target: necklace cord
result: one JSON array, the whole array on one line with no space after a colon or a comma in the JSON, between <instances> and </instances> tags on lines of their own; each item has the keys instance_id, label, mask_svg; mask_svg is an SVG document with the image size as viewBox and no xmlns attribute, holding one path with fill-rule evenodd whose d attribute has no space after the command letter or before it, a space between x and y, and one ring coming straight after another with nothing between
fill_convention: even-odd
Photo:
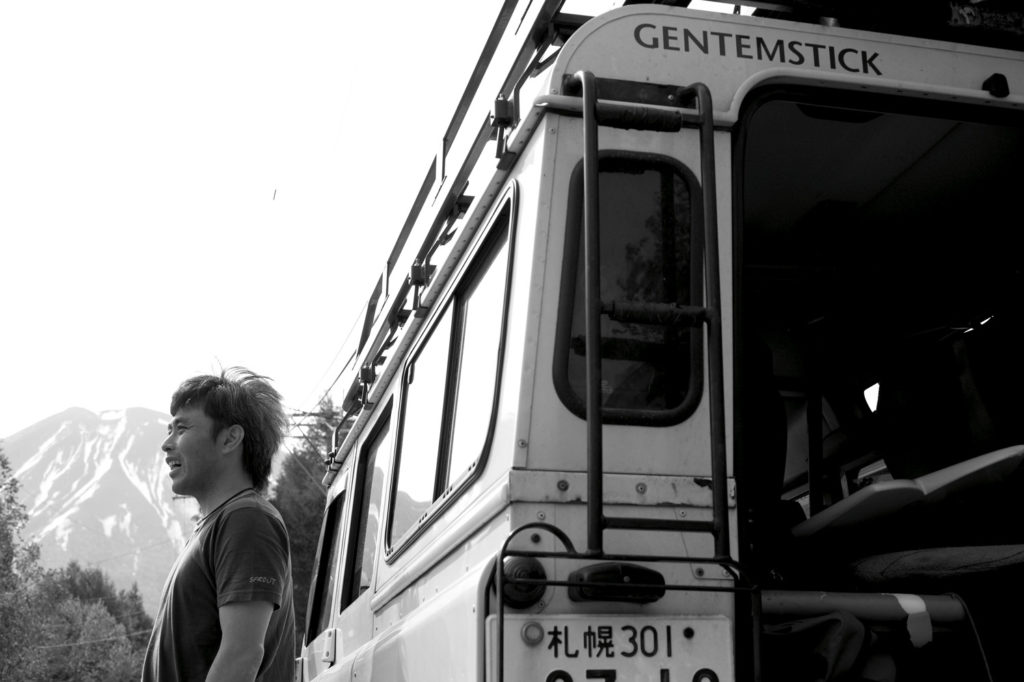
<instances>
[{"instance_id":1,"label":"necklace cord","mask_svg":"<svg viewBox=\"0 0 1024 682\"><path fill-rule=\"evenodd\" d=\"M237 492L220 504L208 513L204 515L196 522L195 531L198 531L205 523L209 518L229 503L237 498L250 491L255 492L255 488L251 487L248 487Z\"/></svg>"}]
</instances>

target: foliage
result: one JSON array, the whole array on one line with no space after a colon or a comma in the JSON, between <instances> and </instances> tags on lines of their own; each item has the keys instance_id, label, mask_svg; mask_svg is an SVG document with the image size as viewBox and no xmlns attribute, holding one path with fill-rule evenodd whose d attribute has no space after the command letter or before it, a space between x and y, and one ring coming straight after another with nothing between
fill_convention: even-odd
<instances>
[{"instance_id":1,"label":"foliage","mask_svg":"<svg viewBox=\"0 0 1024 682\"><path fill-rule=\"evenodd\" d=\"M53 613L58 602L41 589L38 582L26 579L0 593L0 681L15 680L47 680L43 663L46 655L38 646L51 638L47 630L49 614Z\"/></svg>"},{"instance_id":2,"label":"foliage","mask_svg":"<svg viewBox=\"0 0 1024 682\"><path fill-rule=\"evenodd\" d=\"M152 621L144 611L138 588L116 591L108 576L98 569L84 569L74 561L63 569L47 571L40 566L38 546L22 541L21 534L27 520L25 508L17 499L18 484L6 457L0 447L0 681L39 682L63 681L112 682L133 681L138 679Z\"/></svg>"},{"instance_id":3,"label":"foliage","mask_svg":"<svg viewBox=\"0 0 1024 682\"><path fill-rule=\"evenodd\" d=\"M72 599L87 604L99 604L124 629L125 635L138 647L144 649L153 626L153 620L145 611L137 584L133 584L130 590L117 590L110 579L102 570L94 568L82 568L76 561L72 561L64 568L50 573L47 577L48 589L54 592L64 592Z\"/></svg>"},{"instance_id":4,"label":"foliage","mask_svg":"<svg viewBox=\"0 0 1024 682\"><path fill-rule=\"evenodd\" d=\"M324 458L330 452L334 428L340 418L330 399L324 399L310 418L295 424L300 440L284 461L274 489L272 501L284 518L290 537L296 623L296 647L298 652L304 631L309 592L314 571L314 563L326 500L326 493L322 481L324 473ZM348 429L344 427L338 437L340 443Z\"/></svg>"},{"instance_id":5,"label":"foliage","mask_svg":"<svg viewBox=\"0 0 1024 682\"><path fill-rule=\"evenodd\" d=\"M16 584L18 570L32 565L38 557L38 548L33 545L25 545L21 540L21 533L28 519L27 513L18 499L19 483L14 476L7 458L0 447L0 591L5 592Z\"/></svg>"},{"instance_id":6,"label":"foliage","mask_svg":"<svg viewBox=\"0 0 1024 682\"><path fill-rule=\"evenodd\" d=\"M38 549L33 546L26 547L21 538L21 533L27 521L27 513L18 499L19 484L12 471L7 457L0 448L0 681L11 679L22 672L31 668L31 646L38 636L37 620L27 616L35 614L39 607L37 596L32 590L25 589L25 580L30 572L35 572L37 565Z\"/></svg>"},{"instance_id":7,"label":"foliage","mask_svg":"<svg viewBox=\"0 0 1024 682\"><path fill-rule=\"evenodd\" d=\"M100 602L84 602L73 597L61 600L47 616L41 638L35 648L38 657L32 662L38 679L103 682L117 680L132 680L138 678L141 665L141 656L128 637L124 628Z\"/></svg>"}]
</instances>

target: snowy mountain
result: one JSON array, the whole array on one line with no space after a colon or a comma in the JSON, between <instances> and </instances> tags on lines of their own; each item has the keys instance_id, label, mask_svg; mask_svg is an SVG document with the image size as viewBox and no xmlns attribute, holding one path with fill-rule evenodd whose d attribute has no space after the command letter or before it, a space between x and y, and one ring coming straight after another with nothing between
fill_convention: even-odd
<instances>
[{"instance_id":1,"label":"snowy mountain","mask_svg":"<svg viewBox=\"0 0 1024 682\"><path fill-rule=\"evenodd\" d=\"M161 413L141 408L96 413L73 407L6 438L2 446L20 483L20 497L30 516L24 537L40 544L42 561L46 567L61 567L74 558L84 567L100 568L109 575L118 589L127 589L136 581L148 613L155 617L163 584L171 565L192 529L197 507L193 499L173 497L160 445L165 437L169 417Z\"/></svg>"}]
</instances>

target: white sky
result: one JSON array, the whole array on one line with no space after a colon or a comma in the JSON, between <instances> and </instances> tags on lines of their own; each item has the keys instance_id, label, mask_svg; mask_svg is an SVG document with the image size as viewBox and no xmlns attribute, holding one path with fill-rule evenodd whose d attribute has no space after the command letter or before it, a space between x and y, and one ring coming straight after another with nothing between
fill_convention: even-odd
<instances>
[{"instance_id":1,"label":"white sky","mask_svg":"<svg viewBox=\"0 0 1024 682\"><path fill-rule=\"evenodd\" d=\"M461 0L438 4L412 0L382 3L219 1L14 0L0 6L0 438L73 405L98 410L140 406L164 410L180 379L239 363L273 378L292 408L310 408L331 377L325 375L386 259L486 37L501 0Z\"/></svg>"},{"instance_id":2,"label":"white sky","mask_svg":"<svg viewBox=\"0 0 1024 682\"><path fill-rule=\"evenodd\" d=\"M356 2L231 0L14 0L0 4L0 438L73 405L96 411L141 406L165 411L172 390L186 377L240 364L273 378L291 409L310 409L337 372L334 360L379 274L479 53L502 0Z\"/></svg>"}]
</instances>

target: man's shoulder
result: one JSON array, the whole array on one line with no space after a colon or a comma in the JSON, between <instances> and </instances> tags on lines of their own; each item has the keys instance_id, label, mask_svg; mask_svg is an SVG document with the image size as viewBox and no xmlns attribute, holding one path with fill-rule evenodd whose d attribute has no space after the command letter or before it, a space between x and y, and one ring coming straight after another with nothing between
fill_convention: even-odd
<instances>
[{"instance_id":1,"label":"man's shoulder","mask_svg":"<svg viewBox=\"0 0 1024 682\"><path fill-rule=\"evenodd\" d=\"M258 508L266 510L275 510L273 504L261 493L252 489L228 501L221 510L222 513L241 508Z\"/></svg>"},{"instance_id":2,"label":"man's shoulder","mask_svg":"<svg viewBox=\"0 0 1024 682\"><path fill-rule=\"evenodd\" d=\"M228 523L233 519L242 518L254 518L267 517L279 524L284 525L283 518L275 506L260 493L254 491L232 500L219 511L217 522Z\"/></svg>"}]
</instances>

